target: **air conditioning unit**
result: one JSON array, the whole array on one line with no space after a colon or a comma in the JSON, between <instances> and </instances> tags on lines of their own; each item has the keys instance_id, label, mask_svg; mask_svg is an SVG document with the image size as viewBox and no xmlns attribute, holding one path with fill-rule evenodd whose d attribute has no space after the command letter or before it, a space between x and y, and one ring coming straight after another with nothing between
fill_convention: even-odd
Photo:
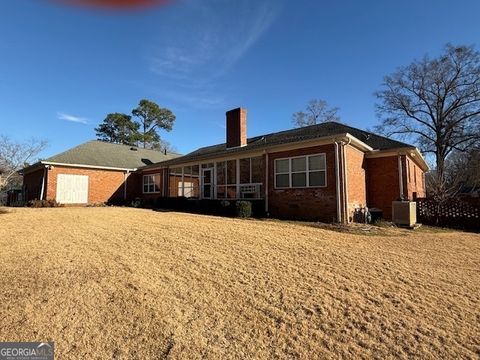
<instances>
[{"instance_id":1,"label":"air conditioning unit","mask_svg":"<svg viewBox=\"0 0 480 360\"><path fill-rule=\"evenodd\" d=\"M416 202L404 201L394 201L392 204L392 220L394 224L401 226L413 227L417 223L416 210Z\"/></svg>"}]
</instances>

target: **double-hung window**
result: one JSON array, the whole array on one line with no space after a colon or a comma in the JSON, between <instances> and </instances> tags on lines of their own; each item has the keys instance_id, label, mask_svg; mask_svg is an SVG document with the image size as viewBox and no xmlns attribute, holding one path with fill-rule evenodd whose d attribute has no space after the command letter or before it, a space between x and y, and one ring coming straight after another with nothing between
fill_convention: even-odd
<instances>
[{"instance_id":1,"label":"double-hung window","mask_svg":"<svg viewBox=\"0 0 480 360\"><path fill-rule=\"evenodd\" d=\"M143 193L156 193L160 192L160 174L152 174L150 175L144 175L143 178Z\"/></svg>"},{"instance_id":2,"label":"double-hung window","mask_svg":"<svg viewBox=\"0 0 480 360\"><path fill-rule=\"evenodd\" d=\"M326 159L325 154L314 154L316 155L311 155L279 159L275 159L275 188L296 188L319 187L326 187Z\"/></svg>"}]
</instances>

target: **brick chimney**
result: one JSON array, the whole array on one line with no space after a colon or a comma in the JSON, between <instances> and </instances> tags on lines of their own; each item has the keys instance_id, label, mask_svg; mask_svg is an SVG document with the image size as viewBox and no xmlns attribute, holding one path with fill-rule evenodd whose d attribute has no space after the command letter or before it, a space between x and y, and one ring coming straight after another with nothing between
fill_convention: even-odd
<instances>
[{"instance_id":1,"label":"brick chimney","mask_svg":"<svg viewBox=\"0 0 480 360\"><path fill-rule=\"evenodd\" d=\"M226 112L226 143L228 148L243 146L247 145L246 123L247 119L247 110L243 108L237 108Z\"/></svg>"}]
</instances>

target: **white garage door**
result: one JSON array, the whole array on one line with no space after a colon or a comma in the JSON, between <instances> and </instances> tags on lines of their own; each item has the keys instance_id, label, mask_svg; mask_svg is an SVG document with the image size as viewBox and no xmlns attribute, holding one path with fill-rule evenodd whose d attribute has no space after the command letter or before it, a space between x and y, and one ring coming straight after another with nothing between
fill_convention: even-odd
<instances>
[{"instance_id":1,"label":"white garage door","mask_svg":"<svg viewBox=\"0 0 480 360\"><path fill-rule=\"evenodd\" d=\"M57 182L56 201L63 204L83 204L88 202L88 182L89 178L85 175L76 175L59 174L57 177Z\"/></svg>"}]
</instances>

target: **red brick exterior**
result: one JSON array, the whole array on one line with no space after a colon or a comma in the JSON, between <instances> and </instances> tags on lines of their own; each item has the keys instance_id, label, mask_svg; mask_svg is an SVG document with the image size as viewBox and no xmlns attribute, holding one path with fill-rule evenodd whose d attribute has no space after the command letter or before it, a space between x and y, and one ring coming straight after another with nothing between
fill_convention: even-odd
<instances>
[{"instance_id":1,"label":"red brick exterior","mask_svg":"<svg viewBox=\"0 0 480 360\"><path fill-rule=\"evenodd\" d=\"M272 217L323 221L328 222L337 221L337 194L335 144L329 144L268 153L268 211ZM364 153L350 145L344 145L343 150L345 161L345 174L340 167L339 172L341 186L340 193L341 214L349 221L353 221L354 210L368 206L382 209L385 219L391 219L392 202L400 197L399 164L399 155L382 157L366 158ZM88 203L93 203L123 200L125 196L125 176L127 176L126 200L131 200L137 197L154 200L160 197L169 196L167 169L159 169L127 174L121 171L53 166L47 170L45 181L44 199L56 199L56 189L57 175L62 174L87 175L89 179ZM275 189L275 159L315 154L326 153L326 187ZM412 200L415 192L417 197L425 197L424 172L410 155L401 155L403 194ZM24 175L24 187L26 200L39 199L44 175L44 167ZM160 192L143 194L143 174L160 174ZM346 191L345 193L342 179L346 179ZM347 209L342 205L347 201ZM267 158L264 154L264 165ZM213 162L214 158L207 161ZM176 184L172 188L178 188Z\"/></svg>"},{"instance_id":2,"label":"red brick exterior","mask_svg":"<svg viewBox=\"0 0 480 360\"><path fill-rule=\"evenodd\" d=\"M425 178L423 170L414 162L414 159L409 156L404 156L405 163L404 164L405 171L404 174L404 183L406 184L404 192L408 199L413 200L417 197L421 198L426 196Z\"/></svg>"},{"instance_id":3,"label":"red brick exterior","mask_svg":"<svg viewBox=\"0 0 480 360\"><path fill-rule=\"evenodd\" d=\"M24 196L26 201L33 200L39 200L41 195L42 182L44 174L44 168L38 168L40 169L24 174L23 181ZM46 188L45 186L44 192L46 192Z\"/></svg>"},{"instance_id":4,"label":"red brick exterior","mask_svg":"<svg viewBox=\"0 0 480 360\"><path fill-rule=\"evenodd\" d=\"M268 195L269 209L271 216L278 218L307 219L305 220L319 220L329 222L335 221L337 217L336 192L335 165L335 159L334 144L325 145L272 153L269 153L269 191ZM327 186L322 188L288 189L275 189L274 168L275 159L312 154L317 154L320 153L326 153L327 181Z\"/></svg>"},{"instance_id":5,"label":"red brick exterior","mask_svg":"<svg viewBox=\"0 0 480 360\"><path fill-rule=\"evenodd\" d=\"M243 146L247 144L247 132L246 128L247 124L247 110L242 108L236 108L238 109L231 110L226 113L226 132L227 146L228 148L233 147Z\"/></svg>"},{"instance_id":6,"label":"red brick exterior","mask_svg":"<svg viewBox=\"0 0 480 360\"><path fill-rule=\"evenodd\" d=\"M48 184L46 193L47 199L56 199L56 192L57 176L60 174L85 175L89 177L88 198L88 204L106 202L114 200L120 200L124 198L124 181L126 176L124 171L117 171L94 169L66 167L53 166L48 170L47 184Z\"/></svg>"},{"instance_id":7,"label":"red brick exterior","mask_svg":"<svg viewBox=\"0 0 480 360\"><path fill-rule=\"evenodd\" d=\"M366 180L366 168L365 154L361 151L349 145L345 146L346 175L347 183L347 202L348 200L347 209L347 215L348 221L352 221L355 210L363 208L367 205Z\"/></svg>"},{"instance_id":8,"label":"red brick exterior","mask_svg":"<svg viewBox=\"0 0 480 360\"><path fill-rule=\"evenodd\" d=\"M389 157L367 158L366 162L367 204L369 208L377 208L382 209L384 218L391 219L392 211L392 201L397 200L400 196L399 174L398 161L398 156L387 156Z\"/></svg>"}]
</instances>

